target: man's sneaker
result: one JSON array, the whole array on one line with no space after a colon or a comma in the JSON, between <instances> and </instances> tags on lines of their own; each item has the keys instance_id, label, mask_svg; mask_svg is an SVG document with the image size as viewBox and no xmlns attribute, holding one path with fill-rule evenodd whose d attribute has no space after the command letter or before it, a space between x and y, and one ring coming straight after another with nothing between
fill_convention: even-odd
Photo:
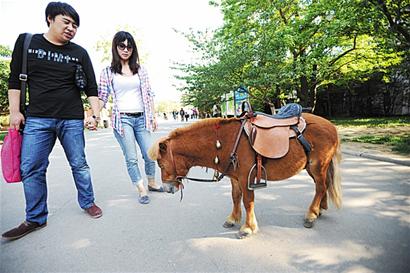
<instances>
[{"instance_id":1,"label":"man's sneaker","mask_svg":"<svg viewBox=\"0 0 410 273\"><path fill-rule=\"evenodd\" d=\"M98 206L93 203L92 206L84 210L90 215L90 216L94 218L98 218L102 216L102 211Z\"/></svg>"},{"instance_id":2,"label":"man's sneaker","mask_svg":"<svg viewBox=\"0 0 410 273\"><path fill-rule=\"evenodd\" d=\"M6 239L7 240L13 240L18 239L26 235L31 232L42 228L46 226L47 224L48 223L38 224L39 223L24 221L21 225L2 234L2 238Z\"/></svg>"}]
</instances>

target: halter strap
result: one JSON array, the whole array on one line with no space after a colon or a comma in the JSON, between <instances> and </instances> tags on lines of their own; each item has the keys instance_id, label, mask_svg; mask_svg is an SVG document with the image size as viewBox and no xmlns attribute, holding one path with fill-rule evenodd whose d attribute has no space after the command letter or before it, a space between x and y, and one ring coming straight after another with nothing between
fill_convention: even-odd
<instances>
[{"instance_id":1,"label":"halter strap","mask_svg":"<svg viewBox=\"0 0 410 273\"><path fill-rule=\"evenodd\" d=\"M229 169L231 165L231 163L234 168L235 171L238 165L238 160L236 151L238 147L243 128L244 128L246 121L246 117L242 117L241 120L241 126L239 130L238 131L237 135L232 151L230 155L230 159L229 163L223 172L217 177L216 175L211 179L194 178L185 176L178 176L177 173L176 165L174 160L173 155L171 144L170 145L170 154L172 163L175 171L175 175L177 179L187 179L192 181L201 182L218 182L224 178Z\"/></svg>"}]
</instances>

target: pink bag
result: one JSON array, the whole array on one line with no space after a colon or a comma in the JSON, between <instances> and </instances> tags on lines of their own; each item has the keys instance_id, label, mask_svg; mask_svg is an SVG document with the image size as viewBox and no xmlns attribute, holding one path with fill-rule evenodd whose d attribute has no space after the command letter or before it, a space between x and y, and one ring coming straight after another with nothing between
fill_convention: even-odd
<instances>
[{"instance_id":1,"label":"pink bag","mask_svg":"<svg viewBox=\"0 0 410 273\"><path fill-rule=\"evenodd\" d=\"M9 183L20 182L21 180L20 165L21 151L22 139L22 135L20 135L19 131L14 129L8 128L8 134L5 136L1 151L1 159L2 171L4 179Z\"/></svg>"}]
</instances>

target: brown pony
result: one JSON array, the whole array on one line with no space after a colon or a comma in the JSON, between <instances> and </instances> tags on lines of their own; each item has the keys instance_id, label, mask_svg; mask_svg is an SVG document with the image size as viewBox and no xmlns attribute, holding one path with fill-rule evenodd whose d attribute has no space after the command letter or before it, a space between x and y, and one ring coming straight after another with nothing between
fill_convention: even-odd
<instances>
[{"instance_id":1,"label":"brown pony","mask_svg":"<svg viewBox=\"0 0 410 273\"><path fill-rule=\"evenodd\" d=\"M241 227L237 238L243 238L257 232L258 226L254 211L254 191L248 189L248 174L255 161L255 152L252 148L245 133L241 132L237 153L238 163L237 167L230 166L230 156L241 125L241 120L237 118L224 119L220 118L212 118L199 121L184 128L175 129L168 136L157 141L151 148L149 153L151 158L157 161L161 171L163 182L170 183L177 187L181 186L182 178L185 178L190 168L196 166L208 167L224 173L231 179L232 189L233 210L226 220L223 226L227 228L233 227L235 223L241 223L241 207L240 203L241 197L246 211L246 221ZM294 138L289 139L289 152L280 159L267 159L264 164L268 181L282 180L292 177L305 169L315 182L315 196L305 216L305 227L312 227L315 220L320 216L322 211L328 208L328 195L338 209L341 205L341 185L338 165L341 157L339 140L336 128L330 121L315 115L305 113L301 116L306 120L306 130L302 133L311 146L311 152L307 155L298 140ZM218 150L214 144L219 140L221 146Z\"/></svg>"}]
</instances>

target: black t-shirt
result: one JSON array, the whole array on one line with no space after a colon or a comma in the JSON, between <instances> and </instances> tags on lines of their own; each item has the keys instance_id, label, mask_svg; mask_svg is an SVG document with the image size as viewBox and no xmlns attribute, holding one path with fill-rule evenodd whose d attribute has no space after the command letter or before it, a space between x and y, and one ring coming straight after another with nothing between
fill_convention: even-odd
<instances>
[{"instance_id":1,"label":"black t-shirt","mask_svg":"<svg viewBox=\"0 0 410 273\"><path fill-rule=\"evenodd\" d=\"M74 43L70 42L64 45L54 45L44 38L42 34L35 34L32 38L28 51L27 60L27 66L29 98L29 106L27 110L27 116L69 119L84 119L84 111L81 99L81 93L76 86L74 81L75 77L75 66L77 63L81 64L88 80L87 87L85 91L86 96L97 96L98 94L94 71L88 54L85 49ZM19 73L21 73L22 51L25 35L21 33L15 44L10 65L9 89L20 89Z\"/></svg>"}]
</instances>

